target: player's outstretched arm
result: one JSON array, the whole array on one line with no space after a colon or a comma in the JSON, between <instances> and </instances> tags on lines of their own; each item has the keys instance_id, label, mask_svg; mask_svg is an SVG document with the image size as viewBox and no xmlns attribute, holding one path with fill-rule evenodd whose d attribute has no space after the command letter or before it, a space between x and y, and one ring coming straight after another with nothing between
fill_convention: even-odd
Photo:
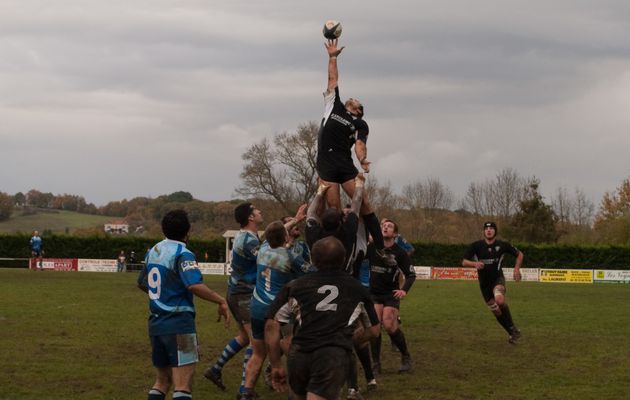
<instances>
[{"instance_id":1,"label":"player's outstretched arm","mask_svg":"<svg viewBox=\"0 0 630 400\"><path fill-rule=\"evenodd\" d=\"M218 304L218 318L217 322L221 320L221 318L225 318L225 323L226 327L229 326L230 319L231 319L226 300L220 295L211 289L203 283L200 283L188 286L188 290L190 290L194 295L199 297L205 300Z\"/></svg>"},{"instance_id":2,"label":"player's outstretched arm","mask_svg":"<svg viewBox=\"0 0 630 400\"><path fill-rule=\"evenodd\" d=\"M362 168L365 173L369 173L370 167L371 162L367 160L367 147L365 142L361 140L356 140L354 148L355 148L355 153L358 160Z\"/></svg>"},{"instance_id":3,"label":"player's outstretched arm","mask_svg":"<svg viewBox=\"0 0 630 400\"><path fill-rule=\"evenodd\" d=\"M306 218L306 210L307 204L302 204L299 208L294 218L290 220L284 225L287 230L288 231L292 229L293 227Z\"/></svg>"},{"instance_id":4,"label":"player's outstretched arm","mask_svg":"<svg viewBox=\"0 0 630 400\"><path fill-rule=\"evenodd\" d=\"M307 220L314 220L319 223L320 222L319 213L318 211L323 208L323 203L325 199L325 195L327 190L328 190L329 186L322 184L320 184L317 190L315 198L311 202L308 208L307 213Z\"/></svg>"},{"instance_id":5,"label":"player's outstretched arm","mask_svg":"<svg viewBox=\"0 0 630 400\"><path fill-rule=\"evenodd\" d=\"M359 215L360 208L363 200L363 196L365 180L365 176L359 172L355 178L355 191L351 203L351 212Z\"/></svg>"},{"instance_id":6,"label":"player's outstretched arm","mask_svg":"<svg viewBox=\"0 0 630 400\"><path fill-rule=\"evenodd\" d=\"M327 92L332 92L338 85L338 75L337 58L344 48L345 47L337 48L338 39L333 40L329 40L325 45L327 52L329 56L328 69L328 79Z\"/></svg>"}]
</instances>

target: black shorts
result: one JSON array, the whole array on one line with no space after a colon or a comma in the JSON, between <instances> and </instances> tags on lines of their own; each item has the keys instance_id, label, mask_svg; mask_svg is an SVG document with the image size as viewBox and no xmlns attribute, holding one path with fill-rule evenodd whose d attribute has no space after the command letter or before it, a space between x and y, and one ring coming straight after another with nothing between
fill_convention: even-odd
<instances>
[{"instance_id":1,"label":"black shorts","mask_svg":"<svg viewBox=\"0 0 630 400\"><path fill-rule=\"evenodd\" d=\"M393 307L397 309L401 308L400 307L400 300L394 297L393 293L389 294L371 294L371 297L374 304L381 304L386 307Z\"/></svg>"},{"instance_id":2,"label":"black shorts","mask_svg":"<svg viewBox=\"0 0 630 400\"><path fill-rule=\"evenodd\" d=\"M318 160L316 169L319 177L321 179L328 182L332 182L342 184L357 177L358 171L351 160Z\"/></svg>"},{"instance_id":3,"label":"black shorts","mask_svg":"<svg viewBox=\"0 0 630 400\"><path fill-rule=\"evenodd\" d=\"M323 347L311 352L301 352L292 346L289 352L287 362L287 366L289 377L289 384L293 392L300 396L305 396L309 392L328 399L337 399L342 388L346 381L350 360L350 351L341 347L333 346Z\"/></svg>"},{"instance_id":4,"label":"black shorts","mask_svg":"<svg viewBox=\"0 0 630 400\"><path fill-rule=\"evenodd\" d=\"M482 278L479 282L480 288L484 299L486 303L494 298L494 292L493 294L494 289L497 285L501 285L505 287L505 279L503 275L501 275L493 279L484 279Z\"/></svg>"},{"instance_id":5,"label":"black shorts","mask_svg":"<svg viewBox=\"0 0 630 400\"><path fill-rule=\"evenodd\" d=\"M252 294L251 293L239 294L232 294L228 293L226 301L235 321L240 325L248 324L251 320L250 311L250 306Z\"/></svg>"}]
</instances>

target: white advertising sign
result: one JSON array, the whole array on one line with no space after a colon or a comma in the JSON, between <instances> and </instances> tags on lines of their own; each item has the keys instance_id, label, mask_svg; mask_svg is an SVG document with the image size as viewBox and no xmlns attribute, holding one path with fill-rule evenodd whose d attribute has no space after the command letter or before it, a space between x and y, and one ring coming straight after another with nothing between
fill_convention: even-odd
<instances>
[{"instance_id":1,"label":"white advertising sign","mask_svg":"<svg viewBox=\"0 0 630 400\"><path fill-rule=\"evenodd\" d=\"M520 268L521 275L522 277L522 281L539 281L539 268ZM506 281L513 281L513 268L502 268Z\"/></svg>"},{"instance_id":2,"label":"white advertising sign","mask_svg":"<svg viewBox=\"0 0 630 400\"><path fill-rule=\"evenodd\" d=\"M110 259L78 259L78 271L101 272L117 272L117 261Z\"/></svg>"},{"instance_id":3,"label":"white advertising sign","mask_svg":"<svg viewBox=\"0 0 630 400\"><path fill-rule=\"evenodd\" d=\"M595 283L630 283L630 270L594 270L593 277Z\"/></svg>"},{"instance_id":4,"label":"white advertising sign","mask_svg":"<svg viewBox=\"0 0 630 400\"><path fill-rule=\"evenodd\" d=\"M416 279L426 280L430 280L431 278L431 267L427 266L414 266L415 273L416 275Z\"/></svg>"},{"instance_id":5,"label":"white advertising sign","mask_svg":"<svg viewBox=\"0 0 630 400\"><path fill-rule=\"evenodd\" d=\"M225 264L223 263L198 263L198 267L200 270L202 274L211 275L225 275Z\"/></svg>"}]
</instances>

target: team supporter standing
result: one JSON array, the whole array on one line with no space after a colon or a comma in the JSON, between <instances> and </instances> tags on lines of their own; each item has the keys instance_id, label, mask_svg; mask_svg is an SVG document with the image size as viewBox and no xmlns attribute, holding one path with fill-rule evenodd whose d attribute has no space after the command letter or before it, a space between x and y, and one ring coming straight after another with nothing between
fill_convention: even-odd
<instances>
[{"instance_id":1,"label":"team supporter standing","mask_svg":"<svg viewBox=\"0 0 630 400\"><path fill-rule=\"evenodd\" d=\"M38 230L34 231L29 243L31 251L31 255L36 261L36 268L42 270L43 270L43 240L39 235Z\"/></svg>"},{"instance_id":2,"label":"team supporter standing","mask_svg":"<svg viewBox=\"0 0 630 400\"><path fill-rule=\"evenodd\" d=\"M386 246L394 256L396 263L395 267L384 264L382 259L377 255L373 246L368 247L368 256L371 264L370 277L370 290L377 314L393 343L397 346L401 353L401 365L398 372L405 372L411 370L411 356L407 348L405 337L398 323L400 300L406 296L416 278L410 259L407 253L394 242L397 231L397 226L393 221L386 219L382 222L382 231ZM374 360L374 369L375 373L380 373L381 336L379 335L372 343L372 356ZM400 273L405 274L405 282L403 287L399 288L398 277Z\"/></svg>"},{"instance_id":3,"label":"team supporter standing","mask_svg":"<svg viewBox=\"0 0 630 400\"><path fill-rule=\"evenodd\" d=\"M199 361L195 321L195 307L193 301L193 294L205 300L219 304L219 318L225 317L227 325L229 321L228 307L225 299L207 287L203 282L194 254L186 249L190 224L185 210L173 210L166 214L162 220L162 229L166 239L156 244L148 254L145 265L138 276L138 286L148 294L150 314L148 328L152 349L152 358L156 371L156 380L148 395L148 400L164 400L172 382L174 387L173 400L192 400L191 388L195 365Z\"/></svg>"},{"instance_id":4,"label":"team supporter standing","mask_svg":"<svg viewBox=\"0 0 630 400\"><path fill-rule=\"evenodd\" d=\"M498 232L495 222L486 222L483 226L483 233L484 239L472 243L464 256L462 264L465 267L473 267L477 269L479 283L483 298L501 326L505 329L509 336L509 342L515 344L521 337L521 333L514 323L508 306L505 300L506 287L504 275L502 269L502 264L505 254L510 254L516 257L513 276L515 281L520 281L521 277L520 269L523 259L523 253L508 242L495 239Z\"/></svg>"},{"instance_id":5,"label":"team supporter standing","mask_svg":"<svg viewBox=\"0 0 630 400\"><path fill-rule=\"evenodd\" d=\"M354 323L357 318L367 319L366 324L371 326L363 331L355 340L365 342L381 329L369 295L359 282L344 271L345 250L342 243L334 237L327 237L315 243L311 250L312 259L317 271L294 280L285 285L270 307L267 316L265 339L268 346L270 360L272 364L272 379L274 387L278 390L286 390L287 374L281 363L280 334L280 323L287 323L292 311L296 313L296 329L287 359L288 381L293 399L337 399L345 380L353 345Z\"/></svg>"},{"instance_id":6,"label":"team supporter standing","mask_svg":"<svg viewBox=\"0 0 630 400\"><path fill-rule=\"evenodd\" d=\"M370 163L367 159L367 149L366 144L369 131L367 123L363 120L364 110L363 105L358 100L350 98L343 104L340 98L338 83L338 72L337 59L344 47L337 48L337 40L329 40L326 44L328 56L328 80L327 89L324 94L325 104L325 109L318 137L318 149L316 163L317 172L321 183L330 187L327 194L328 204L335 209L341 210L340 187L352 198L355 190L355 181L358 171L353 162L351 150L354 145L355 153L363 171L369 172ZM364 218L367 227L374 240L378 250L384 250L383 238L381 234L378 219L369 204L368 198L364 195L359 214Z\"/></svg>"},{"instance_id":7,"label":"team supporter standing","mask_svg":"<svg viewBox=\"0 0 630 400\"><path fill-rule=\"evenodd\" d=\"M264 340L265 318L270 305L284 285L295 278L304 274L304 262L301 257L297 257L286 247L288 240L288 233L282 221L275 221L268 225L265 231L265 241L262 245L257 257L257 276L256 285L251 300L251 317L253 354L248 364L246 376L245 391L241 397L243 400L256 398L257 396L254 390L262 365L267 353Z\"/></svg>"},{"instance_id":8,"label":"team supporter standing","mask_svg":"<svg viewBox=\"0 0 630 400\"><path fill-rule=\"evenodd\" d=\"M260 243L258 235L258 227L263 221L262 212L250 203L246 202L237 206L234 211L235 219L241 228L234 238L231 263L231 272L228 282L227 300L232 314L239 326L239 334L227 343L223 351L215 363L204 372L204 376L222 390L226 390L222 377L222 370L225 364L239 352L247 346L243 362L242 380L239 391L243 392L246 367L253 350L249 347L251 336L250 311L250 301L256 281L257 268L256 259Z\"/></svg>"}]
</instances>

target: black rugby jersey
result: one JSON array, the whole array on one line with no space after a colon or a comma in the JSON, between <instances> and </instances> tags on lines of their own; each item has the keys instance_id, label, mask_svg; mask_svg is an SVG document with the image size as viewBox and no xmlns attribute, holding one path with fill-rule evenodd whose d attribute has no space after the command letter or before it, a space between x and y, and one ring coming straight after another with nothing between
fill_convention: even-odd
<instances>
[{"instance_id":1,"label":"black rugby jersey","mask_svg":"<svg viewBox=\"0 0 630 400\"><path fill-rule=\"evenodd\" d=\"M352 160L351 149L356 140L356 129L353 117L346 109L339 96L339 88L335 87L334 93L325 93L325 99L326 103L325 108L325 112L318 135L318 146L317 163L320 164L323 160L335 159Z\"/></svg>"},{"instance_id":2,"label":"black rugby jersey","mask_svg":"<svg viewBox=\"0 0 630 400\"><path fill-rule=\"evenodd\" d=\"M501 268L505 254L511 254L516 257L520 251L508 242L497 240L490 244L489 244L484 240L479 240L471 244L464 256L465 259L472 261L480 261L484 263L484 268L478 270L478 278L480 281L485 280L493 280L503 275Z\"/></svg>"},{"instance_id":3,"label":"black rugby jersey","mask_svg":"<svg viewBox=\"0 0 630 400\"><path fill-rule=\"evenodd\" d=\"M401 247L395 244L387 249L394 255L397 265L393 266L387 266L382 258L376 252L375 246L371 243L368 247L368 255L370 263L370 293L377 295L381 295L392 294L392 291L399 289L399 283L398 278L400 273L403 273L406 279L402 290L408 293L416 277L409 255Z\"/></svg>"},{"instance_id":4,"label":"black rugby jersey","mask_svg":"<svg viewBox=\"0 0 630 400\"><path fill-rule=\"evenodd\" d=\"M319 240L329 236L334 236L341 241L346 252L346 258L344 262L344 270L347 272L351 272L352 264L354 260L354 256L357 242L357 235L359 224L359 217L354 213L350 213L344 218L340 231L325 231L319 222L313 219L308 219L306 224L305 233L305 237L308 247L311 248Z\"/></svg>"},{"instance_id":5,"label":"black rugby jersey","mask_svg":"<svg viewBox=\"0 0 630 400\"><path fill-rule=\"evenodd\" d=\"M267 318L276 320L282 323L288 323L291 315L295 316L296 325L292 343L299 351L312 352L322 347L335 346L352 350L353 322L359 318L373 325L379 323L373 304L367 291L358 280L340 270L334 271L318 271L303 276L285 285L268 310Z\"/></svg>"}]
</instances>

